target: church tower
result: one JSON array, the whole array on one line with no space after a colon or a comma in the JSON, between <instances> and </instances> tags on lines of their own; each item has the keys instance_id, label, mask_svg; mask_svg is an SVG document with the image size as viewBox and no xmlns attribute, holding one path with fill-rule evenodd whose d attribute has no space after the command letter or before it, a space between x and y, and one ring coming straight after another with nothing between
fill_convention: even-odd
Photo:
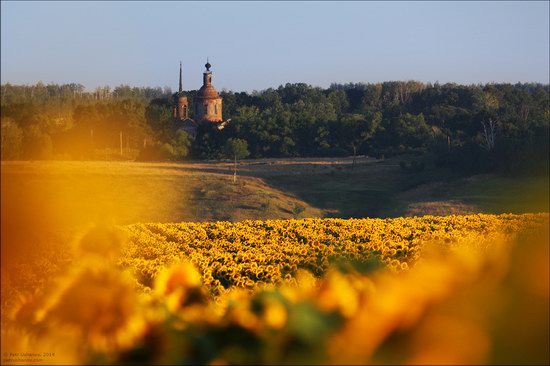
<instances>
[{"instance_id":1,"label":"church tower","mask_svg":"<svg viewBox=\"0 0 550 366\"><path fill-rule=\"evenodd\" d=\"M195 120L198 122L209 122L220 123L223 121L222 116L222 98L218 93L212 84L212 72L210 71L211 65L207 59L207 63L205 64L206 70L203 74L203 84L194 99L195 109Z\"/></svg>"},{"instance_id":2,"label":"church tower","mask_svg":"<svg viewBox=\"0 0 550 366\"><path fill-rule=\"evenodd\" d=\"M182 77L182 64L180 60L179 83L179 91L174 96L174 102L173 117L176 119L183 120L188 119L188 102L187 98L184 94L182 88L183 90Z\"/></svg>"}]
</instances>

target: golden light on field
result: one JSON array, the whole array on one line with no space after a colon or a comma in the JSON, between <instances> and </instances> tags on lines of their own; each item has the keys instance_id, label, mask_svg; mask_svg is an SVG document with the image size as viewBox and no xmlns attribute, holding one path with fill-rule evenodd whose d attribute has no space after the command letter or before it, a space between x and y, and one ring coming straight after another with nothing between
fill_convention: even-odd
<instances>
[{"instance_id":1,"label":"golden light on field","mask_svg":"<svg viewBox=\"0 0 550 366\"><path fill-rule=\"evenodd\" d=\"M36 352L34 364L183 364L450 364L549 363L549 249L548 214L399 217L394 219L341 219L259 220L164 223L139 219L159 214L174 196L160 198L160 193L136 195L136 188L126 188L114 172L94 172L89 177L54 183L40 188L40 178L20 175L21 164L2 185L2 364L26 364ZM128 204L113 208L109 200L120 194L119 201ZM27 185L31 188L24 195L13 196ZM48 174L46 164L40 174ZM176 183L166 182L167 189Z\"/></svg>"}]
</instances>

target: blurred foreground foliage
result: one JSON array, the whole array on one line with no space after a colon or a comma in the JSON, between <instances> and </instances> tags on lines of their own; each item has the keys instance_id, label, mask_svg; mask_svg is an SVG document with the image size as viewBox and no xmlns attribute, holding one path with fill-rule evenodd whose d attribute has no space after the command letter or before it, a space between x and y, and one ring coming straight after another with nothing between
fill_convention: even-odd
<instances>
[{"instance_id":1,"label":"blurred foreground foliage","mask_svg":"<svg viewBox=\"0 0 550 366\"><path fill-rule=\"evenodd\" d=\"M76 242L74 260L60 275L31 294L14 301L2 322L2 354L55 352L55 356L43 359L44 364L497 364L549 364L549 245L548 214L482 215L392 219L253 221L238 223L143 224L120 228L96 227ZM296 259L297 265L281 276L280 270ZM144 283L143 271L148 268L151 278ZM226 272L213 269L218 261ZM3 364L17 364L4 356ZM316 262L301 266L313 257Z\"/></svg>"}]
</instances>

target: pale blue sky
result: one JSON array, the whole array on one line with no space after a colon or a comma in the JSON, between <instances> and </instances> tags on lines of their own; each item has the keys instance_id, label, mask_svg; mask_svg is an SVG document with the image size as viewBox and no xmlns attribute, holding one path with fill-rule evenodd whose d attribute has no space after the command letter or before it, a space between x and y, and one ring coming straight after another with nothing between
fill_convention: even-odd
<instances>
[{"instance_id":1,"label":"pale blue sky","mask_svg":"<svg viewBox=\"0 0 550 366\"><path fill-rule=\"evenodd\" d=\"M549 2L504 1L478 2L462 1L448 2L166 2L1 2L1 83L28 84L40 81L47 83L80 83L91 89L101 85L168 86L177 90L179 61L184 63L184 90L200 88L206 56L210 57L216 88L237 91L261 90L290 82L304 82L315 86L328 87L331 82L376 82L394 80L416 80L427 82L485 83L490 82L549 82Z\"/></svg>"}]
</instances>

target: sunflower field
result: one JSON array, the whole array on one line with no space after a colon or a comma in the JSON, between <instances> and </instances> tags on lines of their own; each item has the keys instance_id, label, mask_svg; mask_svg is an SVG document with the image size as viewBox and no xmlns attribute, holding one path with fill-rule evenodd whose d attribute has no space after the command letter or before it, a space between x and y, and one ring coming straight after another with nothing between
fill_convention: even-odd
<instances>
[{"instance_id":1,"label":"sunflower field","mask_svg":"<svg viewBox=\"0 0 550 366\"><path fill-rule=\"evenodd\" d=\"M386 219L316 219L162 224L144 223L115 227L96 226L74 241L71 259L53 278L43 281L33 293L10 292L9 306L3 304L2 327L2 364L205 364L209 365L278 364L549 364L549 214L545 214L440 216Z\"/></svg>"}]
</instances>

